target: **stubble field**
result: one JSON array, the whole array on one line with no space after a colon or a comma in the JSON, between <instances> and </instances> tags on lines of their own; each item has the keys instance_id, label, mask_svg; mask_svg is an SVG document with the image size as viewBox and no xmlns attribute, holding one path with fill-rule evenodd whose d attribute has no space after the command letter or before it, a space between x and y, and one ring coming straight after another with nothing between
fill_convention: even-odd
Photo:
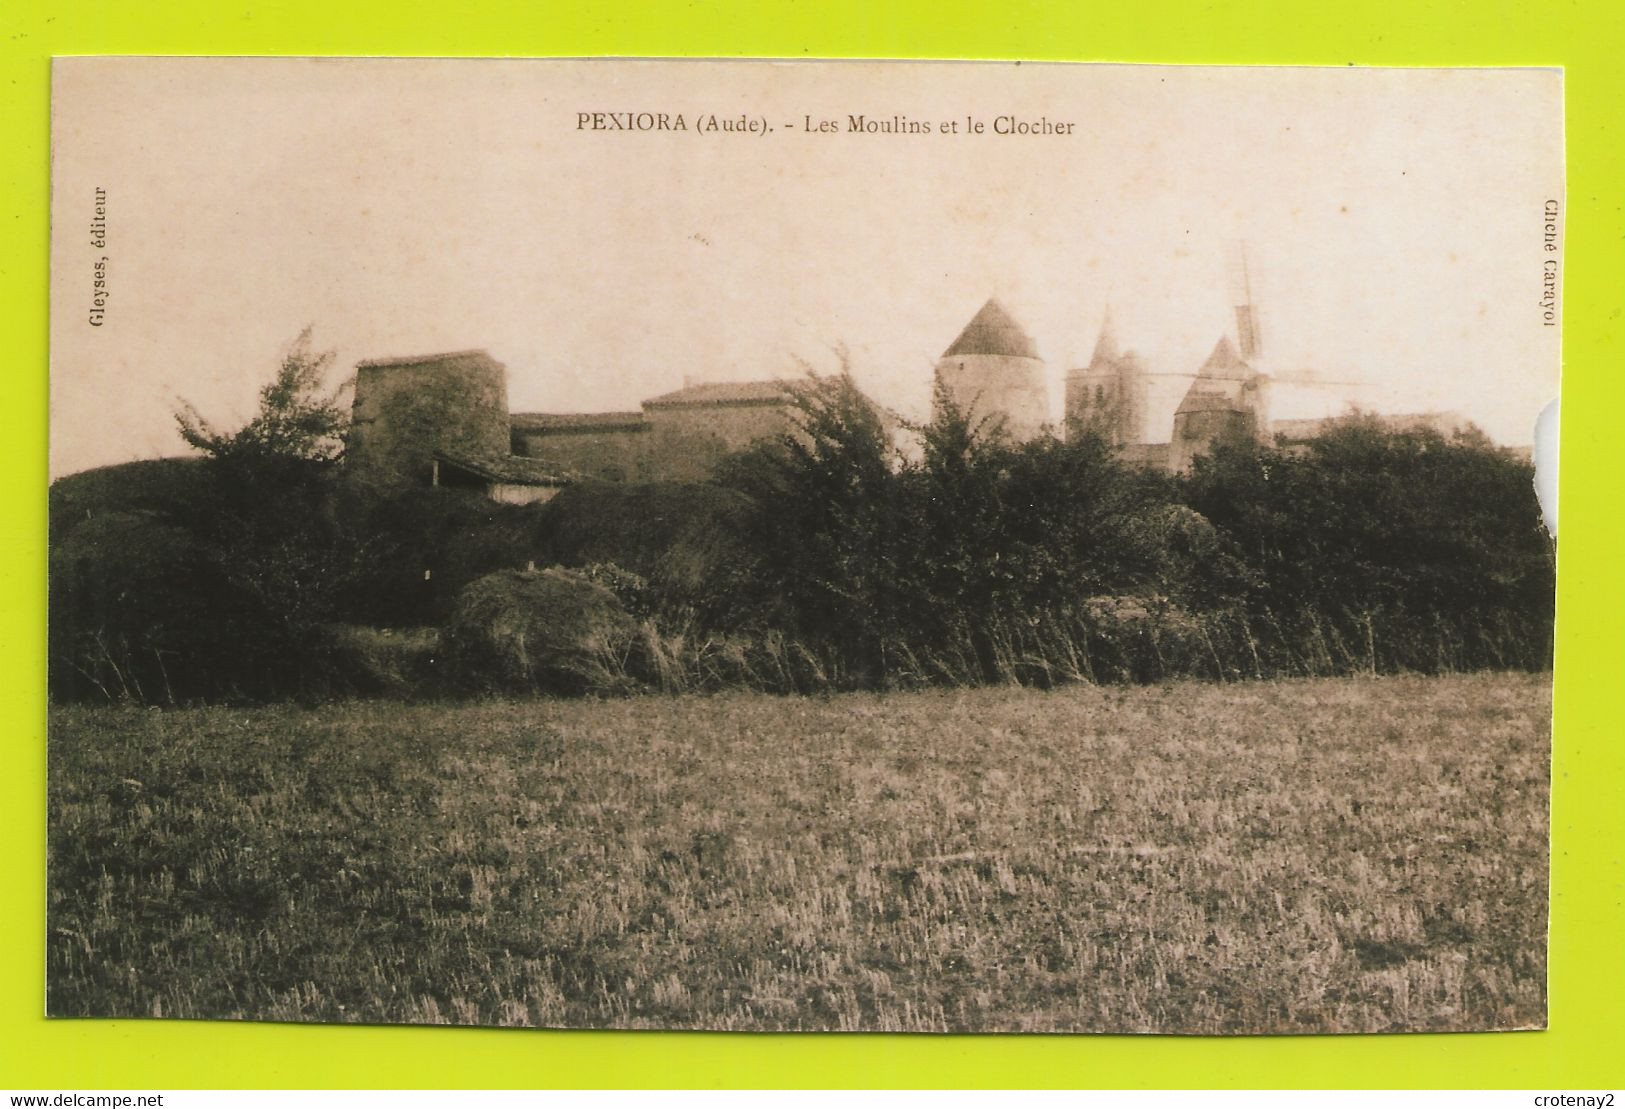
<instances>
[{"instance_id":1,"label":"stubble field","mask_svg":"<svg viewBox=\"0 0 1625 1109\"><path fill-rule=\"evenodd\" d=\"M814 699L759 696L179 710L53 708L51 716L48 1001L51 1014L683 1028L1225 1032L1307 1032L1539 1027L1544 1024L1549 673L1148 687L973 690Z\"/></svg>"}]
</instances>

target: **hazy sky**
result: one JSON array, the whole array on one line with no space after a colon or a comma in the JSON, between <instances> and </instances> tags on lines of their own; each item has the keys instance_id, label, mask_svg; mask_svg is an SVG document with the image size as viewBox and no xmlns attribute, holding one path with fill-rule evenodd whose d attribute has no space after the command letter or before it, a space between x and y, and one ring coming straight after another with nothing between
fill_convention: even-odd
<instances>
[{"instance_id":1,"label":"hazy sky","mask_svg":"<svg viewBox=\"0 0 1625 1109\"><path fill-rule=\"evenodd\" d=\"M1035 338L1050 370L1057 412L1064 370L1087 359L1108 302L1123 346L1139 350L1159 375L1152 437L1164 438L1178 394L1220 334L1234 329L1226 254L1245 242L1270 370L1286 382L1310 370L1336 385L1278 387L1275 416L1335 413L1353 400L1380 411L1459 410L1504 443L1529 443L1536 412L1558 392L1558 328L1542 326L1545 205L1562 198L1561 85L1556 72L836 63L63 59L55 71L51 473L183 451L170 415L183 397L221 425L245 420L285 346L308 324L345 374L358 359L479 347L506 363L513 411L622 410L689 380L737 380L796 373L796 356L828 369L844 345L860 386L910 416L926 411L932 363L987 297L996 294ZM583 130L581 112L681 114L687 131ZM848 116L929 123L932 134L852 133ZM771 133L708 133L695 128L708 115L764 121ZM995 135L997 119L1062 123L1065 134ZM97 262L105 258L102 325L89 324ZM105 245L91 243L96 189L106 191ZM807 133L807 118L834 121L835 133Z\"/></svg>"}]
</instances>

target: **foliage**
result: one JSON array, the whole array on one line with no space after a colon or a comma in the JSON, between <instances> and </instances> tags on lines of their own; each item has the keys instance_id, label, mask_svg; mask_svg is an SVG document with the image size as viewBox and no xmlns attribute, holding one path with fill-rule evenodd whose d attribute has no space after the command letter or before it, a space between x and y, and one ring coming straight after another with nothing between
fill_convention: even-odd
<instances>
[{"instance_id":1,"label":"foliage","mask_svg":"<svg viewBox=\"0 0 1625 1109\"><path fill-rule=\"evenodd\" d=\"M1296 656L1299 671L1358 663L1360 669L1435 671L1493 666L1549 666L1554 595L1552 547L1541 526L1530 468L1472 434L1447 439L1433 431L1387 431L1374 419L1355 419L1329 431L1298 454L1238 443L1223 446L1198 462L1184 489L1189 504L1230 537L1254 569L1243 597L1260 633Z\"/></svg>"},{"instance_id":2,"label":"foliage","mask_svg":"<svg viewBox=\"0 0 1625 1109\"><path fill-rule=\"evenodd\" d=\"M249 470L264 466L280 467L295 462L334 464L341 458L349 417L349 409L340 402L345 387L325 392L325 381L336 352L317 352L312 349L312 327L306 327L288 348L272 381L260 389L258 413L246 424L234 432L221 432L201 416L190 402L184 402L175 417L181 436L189 445L215 459L240 465Z\"/></svg>"},{"instance_id":3,"label":"foliage","mask_svg":"<svg viewBox=\"0 0 1625 1109\"><path fill-rule=\"evenodd\" d=\"M710 484L667 482L635 483L583 482L569 486L538 509L535 532L539 560L578 567L610 562L645 579L649 588L648 605L680 612L721 597L726 589L718 583L731 567L751 557L751 552L735 540L732 523L749 504L738 492Z\"/></svg>"},{"instance_id":4,"label":"foliage","mask_svg":"<svg viewBox=\"0 0 1625 1109\"><path fill-rule=\"evenodd\" d=\"M221 603L228 593L218 567L200 550L191 534L147 510L100 512L78 522L50 552L49 637L51 690L61 698L136 699L163 704L219 692L245 646L240 635L245 615L239 606Z\"/></svg>"},{"instance_id":5,"label":"foliage","mask_svg":"<svg viewBox=\"0 0 1625 1109\"><path fill-rule=\"evenodd\" d=\"M899 461L880 414L845 373L826 377L810 377L794 391L798 416L795 430L738 462L725 479L751 499L751 511L738 522L743 546L755 556L727 584L729 616L815 642L863 685L883 684L894 665L887 652L898 640L905 620L904 565L910 553L897 470Z\"/></svg>"},{"instance_id":6,"label":"foliage","mask_svg":"<svg viewBox=\"0 0 1625 1109\"><path fill-rule=\"evenodd\" d=\"M210 481L205 458L160 458L107 466L67 475L52 482L48 490L48 547L54 550L74 527L94 517L115 512L144 512L168 521L194 518L197 506L204 501Z\"/></svg>"},{"instance_id":7,"label":"foliage","mask_svg":"<svg viewBox=\"0 0 1625 1109\"><path fill-rule=\"evenodd\" d=\"M593 663L591 682L493 678L492 685L517 688L818 691L954 685L1215 679L1550 666L1553 552L1540 527L1529 467L1480 436L1389 430L1374 418L1351 418L1305 446L1276 450L1243 438L1221 442L1180 479L1123 464L1110 442L1080 425L1069 438L1012 442L996 422L972 420L940 386L930 423L911 428L920 450L899 450L896 421L865 399L845 372L795 386L796 426L727 460L716 484L577 483L544 505L502 506L464 489L393 489L337 478L333 404L315 385L330 356L310 353L308 331L294 345L249 425L227 436L182 413L205 457L192 464L142 464L66 478L52 488L52 690L59 695L166 701L206 698L317 697L361 689L441 688L441 671L334 624L404 631L445 625L482 577L539 566L571 567L615 596L639 630ZM461 688L481 685L464 665Z\"/></svg>"},{"instance_id":8,"label":"foliage","mask_svg":"<svg viewBox=\"0 0 1625 1109\"><path fill-rule=\"evenodd\" d=\"M757 557L741 566L730 591L742 604L731 616L745 626L773 627L806 641L845 685L870 687L943 681L1052 680L1061 672L1084 676L1090 668L1075 657L1057 668L1038 639L1063 637L1072 656L1079 628L1064 626L1091 595L1148 588L1160 563L1153 532L1136 521L1171 498L1170 482L1120 466L1107 442L1093 435L1013 444L997 423L971 418L939 383L933 421L915 429L924 447L920 458L906 458L892 446L881 417L844 376L815 382L799 393L800 427L777 444L736 459L728 479L752 499L744 543Z\"/></svg>"},{"instance_id":9,"label":"foliage","mask_svg":"<svg viewBox=\"0 0 1625 1109\"><path fill-rule=\"evenodd\" d=\"M500 504L474 491L443 486L406 489L374 488L361 495L349 485L338 517L344 521L343 541L359 563L336 602L338 618L348 622L394 628L439 625L448 617L459 593L474 580L496 571L546 563L544 531L540 521L541 506Z\"/></svg>"},{"instance_id":10,"label":"foliage","mask_svg":"<svg viewBox=\"0 0 1625 1109\"><path fill-rule=\"evenodd\" d=\"M222 433L185 403L176 416L183 438L206 456L197 463L140 464L103 472L94 483L77 474L53 490L53 508L65 512L53 546L53 689L164 703L197 698L254 698L312 694L327 684L317 657L321 627L332 618L347 585L366 566L364 544L348 541L330 509L331 482L347 418L335 395L321 393L321 381L333 355L313 353L308 328L289 349L272 381L261 390L259 412L239 430ZM121 508L115 497L121 489L141 494Z\"/></svg>"},{"instance_id":11,"label":"foliage","mask_svg":"<svg viewBox=\"0 0 1625 1109\"><path fill-rule=\"evenodd\" d=\"M324 626L318 644L319 663L328 670L332 691L347 694L413 700L438 693L441 687L440 635L434 627L391 628L335 623Z\"/></svg>"},{"instance_id":12,"label":"foliage","mask_svg":"<svg viewBox=\"0 0 1625 1109\"><path fill-rule=\"evenodd\" d=\"M737 458L728 479L752 499L743 546L757 557L740 565L729 593L739 607L711 615L729 627L775 628L807 643L839 686L1168 678L1179 674L1226 677L1549 665L1553 563L1539 527L1528 467L1472 434L1447 440L1430 431L1393 432L1371 419L1349 419L1301 453L1262 448L1250 440L1225 441L1183 480L1121 465L1111 444L1082 427L1068 440L1009 441L995 424L975 423L939 388L933 422L917 429L924 449L917 460L891 452L872 409L840 378L803 394L799 433Z\"/></svg>"}]
</instances>

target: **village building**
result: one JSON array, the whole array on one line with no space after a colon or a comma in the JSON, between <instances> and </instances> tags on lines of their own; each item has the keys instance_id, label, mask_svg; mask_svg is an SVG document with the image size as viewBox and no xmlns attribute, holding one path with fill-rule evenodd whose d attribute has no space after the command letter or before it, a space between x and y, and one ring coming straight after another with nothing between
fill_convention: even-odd
<instances>
[{"instance_id":1,"label":"village building","mask_svg":"<svg viewBox=\"0 0 1625 1109\"><path fill-rule=\"evenodd\" d=\"M1108 308L1088 366L1068 372L1065 381L1065 415L1068 434L1091 432L1120 448L1144 444L1148 401L1148 378L1144 361L1133 351L1120 351Z\"/></svg>"},{"instance_id":2,"label":"village building","mask_svg":"<svg viewBox=\"0 0 1625 1109\"><path fill-rule=\"evenodd\" d=\"M782 380L690 384L642 402L640 411L571 414L519 413L512 418L513 452L548 463L561 473L579 477L613 481L706 481L725 457L756 442L794 431L795 397L790 383Z\"/></svg>"},{"instance_id":3,"label":"village building","mask_svg":"<svg viewBox=\"0 0 1625 1109\"><path fill-rule=\"evenodd\" d=\"M1262 336L1257 313L1243 271L1238 286L1235 340L1222 334L1203 363L1196 370L1173 415L1167 439L1158 441L1148 434L1148 400L1153 373L1133 351L1120 352L1109 310L1104 320L1089 364L1066 374L1065 410L1068 435L1096 434L1115 446L1123 462L1172 473L1186 473L1222 440L1253 441L1295 453L1305 451L1312 440L1349 421L1347 416L1276 420L1271 417L1272 376L1264 370ZM1396 431L1430 430L1449 437L1469 426L1461 416L1449 411L1373 416L1385 429Z\"/></svg>"},{"instance_id":4,"label":"village building","mask_svg":"<svg viewBox=\"0 0 1625 1109\"><path fill-rule=\"evenodd\" d=\"M1268 411L1269 379L1240 355L1228 336L1221 336L1207 359L1203 363L1174 414L1167 469L1180 474L1189 470L1196 458L1209 452L1215 442L1225 439L1247 439L1268 443L1271 433Z\"/></svg>"},{"instance_id":5,"label":"village building","mask_svg":"<svg viewBox=\"0 0 1625 1109\"><path fill-rule=\"evenodd\" d=\"M937 381L953 405L976 426L989 422L997 423L1010 438L1018 442L1035 439L1051 425L1049 396L1045 366L1034 341L996 299L989 299L939 358L935 370Z\"/></svg>"},{"instance_id":6,"label":"village building","mask_svg":"<svg viewBox=\"0 0 1625 1109\"><path fill-rule=\"evenodd\" d=\"M798 426L795 383L781 379L696 383L644 400L636 410L589 413L508 413L506 367L482 350L369 360L358 363L347 465L355 478L376 485L429 485L472 489L507 504L544 502L573 481L708 481L723 460L751 444L795 433ZM1101 435L1127 463L1182 474L1221 440L1240 438L1299 451L1343 418L1271 420L1271 377L1262 370L1257 314L1246 299L1237 308L1236 340L1223 334L1191 377L1164 440L1149 435L1151 371L1136 353L1121 349L1108 311L1088 363L1064 374L1064 429L1052 427L1045 364L1032 337L997 300L989 298L942 354L934 368L941 394L988 434L995 428L1017 443L1056 433ZM1449 436L1468 426L1457 414L1433 412L1380 417L1393 430L1430 429Z\"/></svg>"},{"instance_id":7,"label":"village building","mask_svg":"<svg viewBox=\"0 0 1625 1109\"><path fill-rule=\"evenodd\" d=\"M347 470L353 478L374 486L423 485L432 482L434 456L439 450L474 458L504 457L510 453L506 368L483 350L466 350L434 354L368 360L357 363L352 406L352 418L346 449Z\"/></svg>"},{"instance_id":8,"label":"village building","mask_svg":"<svg viewBox=\"0 0 1625 1109\"><path fill-rule=\"evenodd\" d=\"M540 503L550 499L571 482L553 468L537 460L510 455L479 458L437 450L432 457L431 485L438 487L471 489L496 502L512 504Z\"/></svg>"},{"instance_id":9,"label":"village building","mask_svg":"<svg viewBox=\"0 0 1625 1109\"><path fill-rule=\"evenodd\" d=\"M649 424L641 410L598 413L514 413L511 418L512 453L537 460L566 473L593 480L616 481L654 480L648 440Z\"/></svg>"}]
</instances>

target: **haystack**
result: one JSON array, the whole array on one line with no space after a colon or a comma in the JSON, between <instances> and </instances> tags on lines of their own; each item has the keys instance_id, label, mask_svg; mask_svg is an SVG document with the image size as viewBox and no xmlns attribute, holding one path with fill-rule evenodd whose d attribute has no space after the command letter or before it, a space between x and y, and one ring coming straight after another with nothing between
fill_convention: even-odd
<instances>
[{"instance_id":1,"label":"haystack","mask_svg":"<svg viewBox=\"0 0 1625 1109\"><path fill-rule=\"evenodd\" d=\"M555 567L540 571L503 570L476 580L462 591L441 636L443 659L454 680L471 689L565 693L608 692L622 688L628 682L623 665L625 650L637 626L610 590L570 571Z\"/></svg>"}]
</instances>

